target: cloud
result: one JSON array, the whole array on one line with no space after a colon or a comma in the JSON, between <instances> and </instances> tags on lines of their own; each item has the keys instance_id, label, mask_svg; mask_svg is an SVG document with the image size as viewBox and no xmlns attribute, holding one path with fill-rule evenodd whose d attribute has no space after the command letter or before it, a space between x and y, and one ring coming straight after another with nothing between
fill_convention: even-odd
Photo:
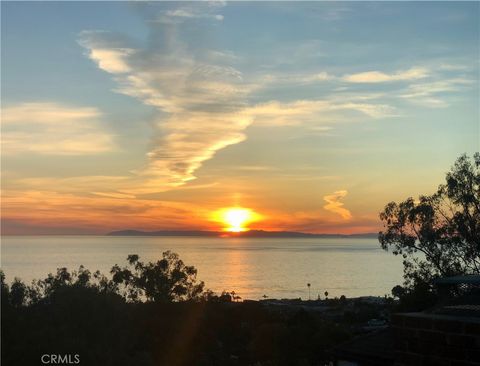
<instances>
[{"instance_id":1,"label":"cloud","mask_svg":"<svg viewBox=\"0 0 480 366\"><path fill-rule=\"evenodd\" d=\"M22 228L15 230L11 223L32 226L33 233L44 232L53 232L61 228L66 228L68 233L79 231L102 234L112 230L131 228L143 230L176 229L184 228L185 222L185 217L189 217L189 224L194 228L200 228L206 219L202 218L207 215L201 207L171 201L167 203L156 200L131 199L122 196L83 192L79 193L55 192L48 190L10 190L2 195L3 212L2 219L2 229L13 234L19 234L29 232Z\"/></svg>"},{"instance_id":2,"label":"cloud","mask_svg":"<svg viewBox=\"0 0 480 366\"><path fill-rule=\"evenodd\" d=\"M322 198L328 203L323 208L327 210L336 214L340 215L343 219L348 220L352 218L351 212L347 209L343 207L344 205L340 200L344 198L348 193L346 190L339 190L330 195L327 195Z\"/></svg>"},{"instance_id":3,"label":"cloud","mask_svg":"<svg viewBox=\"0 0 480 366\"><path fill-rule=\"evenodd\" d=\"M441 70L450 71L465 71L469 70L469 67L467 65L459 64L454 64L444 63L439 66L440 71Z\"/></svg>"},{"instance_id":4,"label":"cloud","mask_svg":"<svg viewBox=\"0 0 480 366\"><path fill-rule=\"evenodd\" d=\"M55 155L78 155L102 153L114 150L114 145L112 135L106 131L101 122L101 113L95 108L66 106L58 103L46 102L33 102L11 105L2 109L2 152L8 154L33 153Z\"/></svg>"},{"instance_id":5,"label":"cloud","mask_svg":"<svg viewBox=\"0 0 480 366\"><path fill-rule=\"evenodd\" d=\"M88 175L84 176L77 176L61 178L59 177L40 177L14 179L14 185L16 189L30 190L33 186L36 190L47 191L53 187L55 187L55 192L72 193L79 194L89 192L95 194L103 194L120 198L122 197L127 198L127 196L134 199L134 196L122 194L120 190L126 187L130 184L129 177L121 176L109 176ZM94 192L99 189L103 190L103 192Z\"/></svg>"},{"instance_id":6,"label":"cloud","mask_svg":"<svg viewBox=\"0 0 480 366\"><path fill-rule=\"evenodd\" d=\"M218 8L224 7L226 4L226 2L208 2L206 3L198 3L194 6L186 5L179 6L176 8L164 11L158 16L154 22L168 24L178 24L188 20L197 19L202 19L218 21L224 21L224 16L217 13Z\"/></svg>"},{"instance_id":7,"label":"cloud","mask_svg":"<svg viewBox=\"0 0 480 366\"><path fill-rule=\"evenodd\" d=\"M321 71L321 72L305 74L294 74L290 75L283 73L274 75L270 74L263 76L261 80L264 86L272 84L310 84L315 83L335 80L337 78L335 76L325 71Z\"/></svg>"},{"instance_id":8,"label":"cloud","mask_svg":"<svg viewBox=\"0 0 480 366\"><path fill-rule=\"evenodd\" d=\"M315 73L312 74L299 79L299 80L307 83L310 82L326 81L334 79L334 76L324 71L323 72Z\"/></svg>"},{"instance_id":9,"label":"cloud","mask_svg":"<svg viewBox=\"0 0 480 366\"><path fill-rule=\"evenodd\" d=\"M181 8L183 9L178 9L167 11L165 15L168 17L190 18L212 18L220 21L224 19L223 15L217 14L208 14L200 13L196 11L191 8Z\"/></svg>"},{"instance_id":10,"label":"cloud","mask_svg":"<svg viewBox=\"0 0 480 366\"><path fill-rule=\"evenodd\" d=\"M359 112L369 117L378 118L390 117L396 115L395 108L384 104L375 104L352 102L345 102L330 100L300 100L288 103L283 103L276 101L272 101L250 107L247 111L255 120L255 124L270 125L296 125L320 121L331 122L332 118L332 113L340 111L354 111Z\"/></svg>"},{"instance_id":11,"label":"cloud","mask_svg":"<svg viewBox=\"0 0 480 366\"><path fill-rule=\"evenodd\" d=\"M437 96L447 93L457 92L473 84L473 80L462 78L450 78L452 79L447 79L428 82L415 84L410 85L404 93L399 95L401 97L410 100L411 102L429 107L446 107L450 104Z\"/></svg>"},{"instance_id":12,"label":"cloud","mask_svg":"<svg viewBox=\"0 0 480 366\"><path fill-rule=\"evenodd\" d=\"M316 210L307 210L295 211L276 210L265 213L265 219L261 223L263 229L268 230L284 230L305 232L318 233L339 233L343 234L362 233L374 233L379 231L381 225L378 221L378 217L376 213L363 213L349 219L339 219L327 213Z\"/></svg>"},{"instance_id":13,"label":"cloud","mask_svg":"<svg viewBox=\"0 0 480 366\"><path fill-rule=\"evenodd\" d=\"M126 73L131 71L131 70L128 64L124 62L124 58L134 52L133 50L125 48L113 49L105 49L99 48L97 49L91 49L89 57L93 60L96 61L99 67L104 70L111 73Z\"/></svg>"},{"instance_id":14,"label":"cloud","mask_svg":"<svg viewBox=\"0 0 480 366\"><path fill-rule=\"evenodd\" d=\"M252 122L252 117L244 112L248 89L243 82L242 74L228 63L229 57L212 57L212 51L207 48L185 43L176 33L176 24L149 22L151 40L160 33L165 37L162 42L155 40L142 47L132 47L121 37L107 32L82 32L79 43L87 49L87 55L103 70L112 74L118 86L114 91L136 98L146 105L152 106L158 111L153 124L154 130L150 150L147 155L149 161L146 167L138 170L137 174L145 179L143 186L135 189L139 193L157 192L181 185L195 178L194 173L203 163L214 156L216 152L230 145L238 143L246 139L244 131ZM163 16L188 19L202 17L201 7L191 8L182 7L175 10L166 11ZM217 6L209 4L209 11L215 10Z\"/></svg>"},{"instance_id":15,"label":"cloud","mask_svg":"<svg viewBox=\"0 0 480 366\"><path fill-rule=\"evenodd\" d=\"M377 83L397 81L404 81L421 79L426 77L430 74L427 69L422 67L413 67L409 69L404 71L399 71L395 73L391 74L387 74L379 71L372 71L364 72L353 74L343 76L342 80L347 82L354 83Z\"/></svg>"},{"instance_id":16,"label":"cloud","mask_svg":"<svg viewBox=\"0 0 480 366\"><path fill-rule=\"evenodd\" d=\"M144 43L135 43L119 34L100 31L81 32L79 42L86 50L86 55L102 70L110 74L117 84L114 91L134 98L156 110L149 150L146 157L149 161L135 172L141 183L125 192L129 194L160 192L182 185L196 178L196 171L219 151L247 139L246 130L251 124L283 126L302 124L309 127L351 119L351 111L370 118L385 118L399 115L393 106L357 96L326 96L321 99L311 99L279 101L272 100L256 104L252 102L259 93L268 93L265 86L294 88L301 84L336 84L343 79L321 70L310 74L286 75L260 75L246 76L237 68L241 58L228 51L223 51L202 43L208 38L198 35L185 37L183 23L204 19L206 23L215 24L218 19L212 19L225 4L203 3L199 5L183 5L164 11L159 15L151 15L152 21L146 21L149 33ZM425 68L414 67L391 75L375 72L348 75L343 78L352 82L377 82L391 80L405 80L423 78L428 74Z\"/></svg>"}]
</instances>

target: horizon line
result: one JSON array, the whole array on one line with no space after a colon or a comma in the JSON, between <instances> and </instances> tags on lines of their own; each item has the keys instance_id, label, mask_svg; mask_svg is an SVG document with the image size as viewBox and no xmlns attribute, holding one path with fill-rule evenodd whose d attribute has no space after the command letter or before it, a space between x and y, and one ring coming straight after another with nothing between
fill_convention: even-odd
<instances>
[{"instance_id":1,"label":"horizon line","mask_svg":"<svg viewBox=\"0 0 480 366\"><path fill-rule=\"evenodd\" d=\"M327 232L325 233L320 233L300 231L284 230L275 230L251 229L240 232L235 232L216 230L209 230L195 229L185 230L167 229L151 230L125 229L121 229L102 233L70 233L72 234L64 233L33 233L11 234L0 234L0 237L19 236L116 236L109 234L124 232L135 232L148 234L162 232L166 233L171 232L180 233L184 232L187 233L198 232L200 233L225 234L219 237L237 236L241 236L242 234L254 232L273 233L291 233L309 235L353 236L356 235L378 235L378 232L372 232L336 233ZM116 235L119 236L128 236L126 235ZM178 237L182 235L174 235Z\"/></svg>"}]
</instances>

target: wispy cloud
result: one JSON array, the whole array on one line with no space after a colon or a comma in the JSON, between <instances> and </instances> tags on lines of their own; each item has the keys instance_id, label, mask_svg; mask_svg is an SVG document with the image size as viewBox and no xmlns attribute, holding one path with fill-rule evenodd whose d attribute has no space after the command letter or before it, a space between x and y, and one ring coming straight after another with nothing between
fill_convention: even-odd
<instances>
[{"instance_id":1,"label":"wispy cloud","mask_svg":"<svg viewBox=\"0 0 480 366\"><path fill-rule=\"evenodd\" d=\"M268 74L262 77L261 80L262 86L273 84L308 84L329 81L335 80L337 78L335 76L325 71L320 71L316 73L302 74L294 74L290 75L282 73L283 74Z\"/></svg>"},{"instance_id":2,"label":"wispy cloud","mask_svg":"<svg viewBox=\"0 0 480 366\"><path fill-rule=\"evenodd\" d=\"M429 107L446 107L450 104L443 98L440 97L446 93L451 93L458 92L467 87L472 85L474 82L473 80L459 77L461 78L454 78L411 84L405 92L400 95L400 97L410 100L411 102Z\"/></svg>"},{"instance_id":3,"label":"wispy cloud","mask_svg":"<svg viewBox=\"0 0 480 366\"><path fill-rule=\"evenodd\" d=\"M113 137L102 125L100 112L95 108L66 106L58 103L40 102L24 103L8 106L2 109L2 152L8 154L33 153L55 155L79 155L107 152L114 149Z\"/></svg>"},{"instance_id":4,"label":"wispy cloud","mask_svg":"<svg viewBox=\"0 0 480 366\"><path fill-rule=\"evenodd\" d=\"M156 108L158 113L154 124L155 132L148 155L149 161L147 168L136 172L146 178L144 185L135 190L146 192L153 191L160 191L183 184L195 178L194 173L205 161L213 157L216 151L245 140L244 130L252 123L252 117L244 113L246 92L241 73L226 62L228 58L215 58L209 49L194 50L194 45L189 47L175 35L176 24L155 23L149 23L152 36L158 32L169 35L160 48L155 42L144 47L131 48L127 46L119 47L120 37L102 32L85 32L81 34L80 44L86 48L91 59L96 62L99 68L113 75L118 85L117 92L137 98L145 104ZM162 16L167 17L197 18L201 16L200 8L181 8L167 12Z\"/></svg>"},{"instance_id":5,"label":"wispy cloud","mask_svg":"<svg viewBox=\"0 0 480 366\"><path fill-rule=\"evenodd\" d=\"M259 104L248 109L247 112L255 118L255 123L267 125L282 125L286 126L291 125L308 124L308 122L319 121L331 122L331 113L339 111L354 111L359 112L369 117L376 118L390 117L396 115L395 108L385 104L375 104L352 102L345 102L326 100L301 100L288 103L283 103L275 101Z\"/></svg>"},{"instance_id":6,"label":"wispy cloud","mask_svg":"<svg viewBox=\"0 0 480 366\"><path fill-rule=\"evenodd\" d=\"M127 194L135 194L159 192L180 186L196 178L196 171L219 151L246 139L246 129L252 124L280 126L304 125L307 129L351 120L353 111L366 118L375 119L399 116L398 108L392 104L406 88L404 82L388 93L389 99L384 98L387 92L377 93L357 91L337 93L339 87L356 88L349 83L382 83L398 81L415 82L431 76L429 68L417 66L403 69L390 73L379 71L369 71L339 76L320 69L310 73L293 74L289 73L250 74L244 75L240 70L239 57L231 52L195 43L200 37L184 37L183 29L184 23L202 21L201 30L224 19L218 12L223 3L194 5L182 4L147 19L149 34L144 43L135 43L121 35L102 31L87 31L81 33L79 43L86 49L88 57L97 64L100 69L112 75L117 84L115 92L130 96L157 110L153 123L154 130L147 156L148 164L135 172L143 182L128 190ZM308 99L308 94L302 99L271 100L268 96L271 89L282 87L295 88L304 84L309 88L322 88L322 98ZM403 93L400 98L408 98L418 92L413 89ZM317 49L319 45L315 40L314 44Z\"/></svg>"},{"instance_id":7,"label":"wispy cloud","mask_svg":"<svg viewBox=\"0 0 480 366\"><path fill-rule=\"evenodd\" d=\"M211 18L220 21L224 19L223 15L219 14L206 14L202 12L200 12L193 8L180 8L182 9L178 9L167 11L165 15L168 18Z\"/></svg>"},{"instance_id":8,"label":"wispy cloud","mask_svg":"<svg viewBox=\"0 0 480 366\"><path fill-rule=\"evenodd\" d=\"M161 13L156 20L156 22L171 24L180 23L186 20L193 19L203 19L219 21L223 21L224 16L218 13L218 9L225 6L227 2L219 1L209 1L204 4L195 4L195 6L191 6L186 2L174 9L167 10Z\"/></svg>"},{"instance_id":9,"label":"wispy cloud","mask_svg":"<svg viewBox=\"0 0 480 366\"><path fill-rule=\"evenodd\" d=\"M128 193L137 194L162 191L179 186L195 178L195 172L218 151L228 146L242 142L246 139L245 129L254 123L269 125L289 125L314 123L316 127L321 119L340 111L356 111L373 119L394 115L394 107L382 104L359 102L352 99L341 101L319 100L299 100L291 102L272 101L256 105L248 101L250 94L259 88L258 83L245 81L244 75L231 64L238 58L230 52L215 50L204 47L199 48L180 38L177 31L178 24L174 22L147 22L153 39L160 34L164 37L163 42L155 40L143 46L133 45L122 36L101 31L81 32L79 43L87 50L87 54L102 70L111 74L118 85L115 91L135 98L157 110L157 115L153 124L155 131L148 156L148 165L135 173L144 179L142 184L129 189ZM305 84L333 80L334 76L324 71L309 74L287 76L265 77L260 79L260 87L270 83ZM208 8L183 6L162 13L161 17L189 19L207 18L217 9L216 5Z\"/></svg>"},{"instance_id":10,"label":"wispy cloud","mask_svg":"<svg viewBox=\"0 0 480 366\"><path fill-rule=\"evenodd\" d=\"M121 48L120 36L115 39L114 35L91 31L82 33L80 42L88 51L89 57L96 62L99 68L113 75L118 84L116 91L133 97L157 109L158 115L154 124L156 133L152 141L152 147L148 153L149 162L147 167L137 173L146 178L141 187L137 187L130 192L143 193L160 191L179 186L195 178L194 173L218 151L230 145L246 140L245 130L253 122L270 125L294 125L320 119L318 115L344 110L356 111L373 118L379 118L394 115L394 108L387 105L352 101L334 102L326 100L303 100L288 102L273 101L248 107L247 98L250 92L259 86L245 82L242 73L229 64L233 59L230 54L206 49L194 52L174 35L165 42L167 49L161 48L154 44L141 48L132 48L126 44ZM333 76L323 71L307 75L298 75L289 77L263 78L262 82L308 83L332 80ZM176 28L176 25L152 23L151 31L156 32L158 27ZM179 13L169 13L165 16L179 16ZM188 19L187 14L181 14Z\"/></svg>"},{"instance_id":11,"label":"wispy cloud","mask_svg":"<svg viewBox=\"0 0 480 366\"><path fill-rule=\"evenodd\" d=\"M46 191L54 187L56 192L79 194L84 193L105 194L111 196L115 196L119 198L132 198L135 196L129 195L125 195L116 190L126 186L130 183L128 177L122 176L87 175L86 175L84 176L78 176L59 178L61 177L45 177L23 178L18 178L14 180L15 188L27 190L35 187L37 190ZM104 192L93 192L100 189L105 190Z\"/></svg>"},{"instance_id":12,"label":"wispy cloud","mask_svg":"<svg viewBox=\"0 0 480 366\"><path fill-rule=\"evenodd\" d=\"M450 71L464 71L469 70L469 66L462 64L443 63L439 66L440 71L441 70Z\"/></svg>"},{"instance_id":13,"label":"wispy cloud","mask_svg":"<svg viewBox=\"0 0 480 366\"><path fill-rule=\"evenodd\" d=\"M343 206L345 205L339 201L344 198L349 193L345 190L339 190L330 195L323 196L323 199L328 203L323 208L327 210L336 214L340 215L343 219L348 220L352 218L351 212Z\"/></svg>"},{"instance_id":14,"label":"wispy cloud","mask_svg":"<svg viewBox=\"0 0 480 366\"><path fill-rule=\"evenodd\" d=\"M341 80L352 83L379 83L397 81L404 81L421 79L426 77L429 75L429 71L425 68L421 67L412 67L410 69L389 74L379 71L370 71L353 74L345 75Z\"/></svg>"},{"instance_id":15,"label":"wispy cloud","mask_svg":"<svg viewBox=\"0 0 480 366\"><path fill-rule=\"evenodd\" d=\"M130 199L121 195L98 193L80 193L76 194L46 190L10 190L2 195L2 202L4 209L1 222L16 223L34 228L37 233L39 228L75 228L85 230L90 233L100 233L127 228L133 228L147 230L181 228L185 225L185 217L189 217L191 227L201 227L206 214L202 208L188 204L173 202L164 203L157 200ZM19 231L10 233L15 234L29 232L20 227ZM9 225L2 226L9 232ZM25 207L34 208L36 209L25 209Z\"/></svg>"}]
</instances>

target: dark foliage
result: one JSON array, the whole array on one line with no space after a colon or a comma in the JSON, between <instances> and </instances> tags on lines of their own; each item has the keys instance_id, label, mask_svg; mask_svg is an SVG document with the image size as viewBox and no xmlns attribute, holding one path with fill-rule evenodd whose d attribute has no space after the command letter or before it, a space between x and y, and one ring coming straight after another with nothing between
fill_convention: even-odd
<instances>
[{"instance_id":1,"label":"dark foliage","mask_svg":"<svg viewBox=\"0 0 480 366\"><path fill-rule=\"evenodd\" d=\"M139 262L138 256L128 256L129 267L112 269L113 279L109 280L98 272L92 273L83 267L71 273L65 267L43 280L34 281L30 287L16 279L10 287L6 284L4 275L0 272L2 296L2 365L39 365L41 355L47 353L80 355L81 364L96 366L152 365L319 365L329 361L329 349L349 337L349 333L342 327L304 310L284 312L272 311L258 302L234 303L235 294L224 292L219 296L208 290L202 293L203 283L197 284L195 280L196 270L192 267L185 267L174 253L165 252L161 261L146 264Z\"/></svg>"},{"instance_id":2,"label":"dark foliage","mask_svg":"<svg viewBox=\"0 0 480 366\"><path fill-rule=\"evenodd\" d=\"M472 160L465 155L458 158L451 170L446 175L446 182L438 187L437 192L429 196L420 196L418 200L410 198L400 203L390 202L380 214L385 230L379 233L379 240L383 249L392 251L394 255L403 255L404 273L405 281L401 301L408 299L413 303L416 297L425 306L436 300L432 290L432 283L435 278L449 276L469 274L480 274L480 153L475 153Z\"/></svg>"},{"instance_id":3,"label":"dark foliage","mask_svg":"<svg viewBox=\"0 0 480 366\"><path fill-rule=\"evenodd\" d=\"M137 302L142 300L158 302L165 302L189 300L197 299L202 294L204 286L203 282L197 283L196 279L197 271L194 266L186 266L176 253L167 251L162 254L163 258L155 263L144 263L140 261L138 255L129 255L127 259L129 266L122 268L116 265L112 268L111 272L115 286L120 286L126 298L133 302Z\"/></svg>"}]
</instances>

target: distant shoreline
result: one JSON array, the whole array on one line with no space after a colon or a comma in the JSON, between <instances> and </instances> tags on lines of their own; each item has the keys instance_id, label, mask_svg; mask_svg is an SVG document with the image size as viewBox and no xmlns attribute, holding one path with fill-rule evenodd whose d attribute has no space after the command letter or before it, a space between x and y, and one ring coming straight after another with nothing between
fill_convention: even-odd
<instances>
[{"instance_id":1,"label":"distant shoreline","mask_svg":"<svg viewBox=\"0 0 480 366\"><path fill-rule=\"evenodd\" d=\"M120 230L107 233L33 233L11 234L0 234L0 237L71 237L75 236L88 237L122 236L125 237L152 237L156 236L165 237L200 237L223 238L365 238L376 239L379 233L332 234L333 233L321 234L299 232L277 231L250 230L243 232L204 231L200 230L196 231L178 231L172 230L152 231L126 230Z\"/></svg>"},{"instance_id":2,"label":"distant shoreline","mask_svg":"<svg viewBox=\"0 0 480 366\"><path fill-rule=\"evenodd\" d=\"M141 236L150 237L154 236L173 237L207 237L230 238L376 238L378 237L378 233L343 234L319 234L298 232L280 231L251 230L242 232L230 232L208 231L176 231L172 230L152 231L126 230L121 230L108 233L105 236Z\"/></svg>"}]
</instances>

